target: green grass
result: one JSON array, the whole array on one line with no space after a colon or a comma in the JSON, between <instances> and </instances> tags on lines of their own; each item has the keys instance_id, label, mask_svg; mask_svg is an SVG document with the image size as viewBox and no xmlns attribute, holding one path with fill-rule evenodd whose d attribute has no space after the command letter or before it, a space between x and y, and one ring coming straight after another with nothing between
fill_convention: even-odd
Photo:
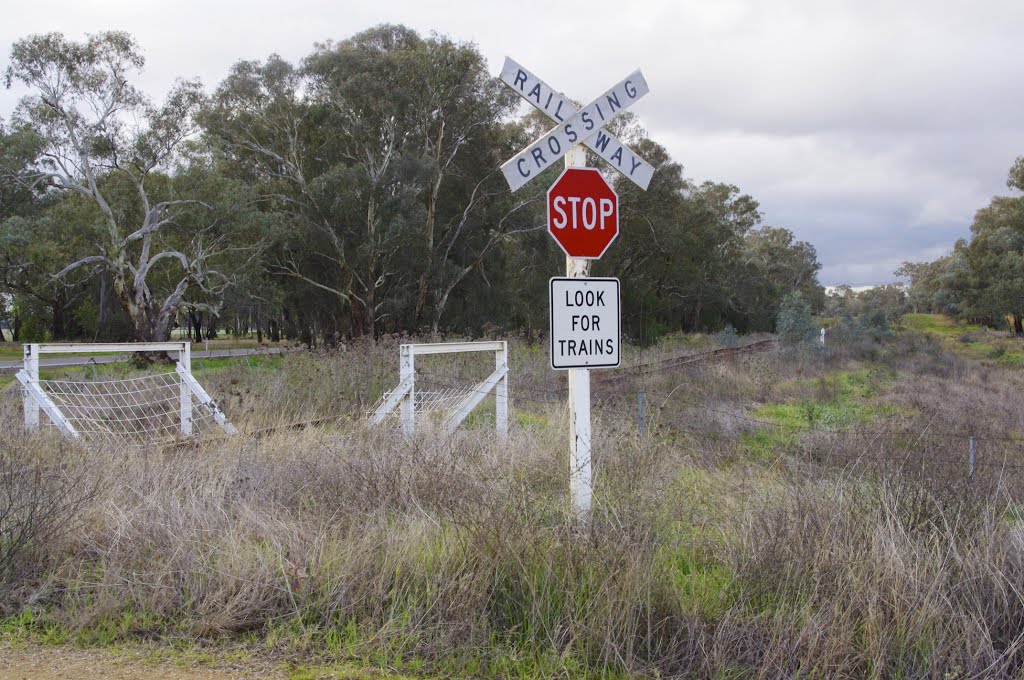
<instances>
[{"instance_id":1,"label":"green grass","mask_svg":"<svg viewBox=\"0 0 1024 680\"><path fill-rule=\"evenodd\" d=\"M800 394L817 393L814 397L802 397L783 402L766 404L753 412L752 417L771 424L763 428L745 433L742 437L742 444L747 453L757 460L770 463L782 453L790 452L796 445L802 432L816 430L841 430L871 421L875 418L894 414L897 410L892 406L867 403L881 392L895 378L895 374L866 368L856 370L833 372L816 378L791 381L780 386L782 391Z\"/></svg>"},{"instance_id":2,"label":"green grass","mask_svg":"<svg viewBox=\"0 0 1024 680\"><path fill-rule=\"evenodd\" d=\"M237 667L280 663L260 658L264 645L255 637L242 635L242 639L217 643L193 641L180 636L161 639L161 644L155 646L138 644L139 625L152 626L160 623L151 617L126 612L114 617L105 617L91 627L78 631L36 616L30 609L0 621L0 638L13 648L22 648L28 645L55 647L68 644L87 649L101 649L119 658L135 660L144 667L173 666L181 668L218 668L228 664ZM384 670L368 658L363 659L351 658L322 663L308 662L292 665L286 670L289 680L306 680L336 678L350 680L407 680L449 676L431 676L419 672L417 661L403 664L412 675L390 669ZM324 651L335 653L339 651L337 645L330 644L330 636L325 636L326 646Z\"/></svg>"},{"instance_id":3,"label":"green grass","mask_svg":"<svg viewBox=\"0 0 1024 680\"><path fill-rule=\"evenodd\" d=\"M1014 352L1008 352L997 357L997 363L1001 365L1018 368L1019 367L1024 367L1024 353Z\"/></svg>"},{"instance_id":4,"label":"green grass","mask_svg":"<svg viewBox=\"0 0 1024 680\"><path fill-rule=\"evenodd\" d=\"M902 324L905 329L928 333L940 339L944 348L965 359L1013 369L1024 367L1024 348L1020 339L983 329L980 325L958 322L942 315L930 314L907 314L902 317Z\"/></svg>"},{"instance_id":5,"label":"green grass","mask_svg":"<svg viewBox=\"0 0 1024 680\"><path fill-rule=\"evenodd\" d=\"M901 317L902 325L907 329L930 333L946 337L955 337L968 332L979 330L981 325L959 322L939 314L906 314Z\"/></svg>"},{"instance_id":6,"label":"green grass","mask_svg":"<svg viewBox=\"0 0 1024 680\"><path fill-rule=\"evenodd\" d=\"M779 428L775 429L760 429L741 434L741 445L744 451L753 459L762 463L770 463L776 460L781 453L790 452L795 446L798 440L797 432L793 429Z\"/></svg>"}]
</instances>

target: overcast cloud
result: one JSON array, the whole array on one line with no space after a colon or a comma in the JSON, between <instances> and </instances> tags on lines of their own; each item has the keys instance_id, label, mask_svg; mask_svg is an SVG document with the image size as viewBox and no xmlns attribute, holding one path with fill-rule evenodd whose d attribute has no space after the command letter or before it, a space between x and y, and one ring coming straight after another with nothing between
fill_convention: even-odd
<instances>
[{"instance_id":1,"label":"overcast cloud","mask_svg":"<svg viewBox=\"0 0 1024 680\"><path fill-rule=\"evenodd\" d=\"M728 0L563 3L524 1L494 3L477 0L350 2L305 0L228 2L111 0L27 2L16 0L0 8L0 63L6 65L12 42L29 34L56 30L78 39L88 32L115 29L130 31L144 48L148 61L141 85L159 99L176 77L200 76L210 90L238 59L263 59L275 52L294 62L309 53L314 42L342 39L380 22L403 23L424 33L434 31L477 43L497 75L506 54L578 100L595 97L639 65L652 93L633 108L654 139L666 146L692 179L731 182L760 201L766 224L786 227L818 248L823 283L862 285L888 282L901 261L932 259L948 251L956 238L967 236L973 213L1005 188L1006 173L1016 156L1024 155L1024 90L1022 86L1024 3L1019 0L930 1ZM24 90L0 91L0 116L8 118Z\"/></svg>"}]
</instances>

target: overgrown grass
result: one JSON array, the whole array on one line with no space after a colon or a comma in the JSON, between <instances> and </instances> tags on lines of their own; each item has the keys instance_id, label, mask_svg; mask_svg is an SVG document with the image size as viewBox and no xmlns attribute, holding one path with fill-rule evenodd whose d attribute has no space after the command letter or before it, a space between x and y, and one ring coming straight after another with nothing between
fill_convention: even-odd
<instances>
[{"instance_id":1,"label":"overgrown grass","mask_svg":"<svg viewBox=\"0 0 1024 680\"><path fill-rule=\"evenodd\" d=\"M944 315L939 314L909 313L901 317L901 324L905 329L929 333L946 337L956 337L965 333L980 330L980 325L956 321Z\"/></svg>"},{"instance_id":2,"label":"overgrown grass","mask_svg":"<svg viewBox=\"0 0 1024 680\"><path fill-rule=\"evenodd\" d=\"M1013 337L1006 332L987 329L975 324L961 323L941 315L927 314L907 314L902 317L902 324L905 329L917 332L924 332L940 339L947 350L967 359L1009 368L1016 368L1024 366L1024 343L1022 339Z\"/></svg>"},{"instance_id":3,"label":"overgrown grass","mask_svg":"<svg viewBox=\"0 0 1024 680\"><path fill-rule=\"evenodd\" d=\"M680 372L661 371L594 385L595 509L590 523L578 522L568 502L565 397L536 345L512 346L513 428L507 441L497 439L487 410L450 439L429 428L407 440L394 429L365 430L358 419L397 378L397 341L353 345L330 352L208 365L200 378L242 430L242 436L162 449L76 448L46 432L21 434L16 390L8 389L0 400L0 446L13 471L33 460L36 477L15 474L4 488L21 494L80 490L81 507L54 532L28 545L0 588L3 636L107 647L154 639L170 647L222 645L293 661L314 677L325 667L387 669L415 677L1019 677L1024 667L1024 545L1018 519L1023 418L1017 406L1021 374L957 359L932 342L911 335L895 341L745 356ZM424 384L461 383L489 371L484 359L453 364L436 359L420 366ZM975 479L965 473L967 435L979 437ZM268 426L330 418L324 425L267 431ZM637 432L637 391L645 390L644 433ZM0 541L10 533L0 517Z\"/></svg>"}]
</instances>

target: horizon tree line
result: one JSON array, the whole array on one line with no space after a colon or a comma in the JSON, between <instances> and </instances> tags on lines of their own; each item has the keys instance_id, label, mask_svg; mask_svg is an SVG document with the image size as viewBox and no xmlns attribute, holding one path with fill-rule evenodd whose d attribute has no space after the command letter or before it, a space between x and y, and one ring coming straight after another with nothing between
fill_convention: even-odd
<instances>
[{"instance_id":1,"label":"horizon tree line","mask_svg":"<svg viewBox=\"0 0 1024 680\"><path fill-rule=\"evenodd\" d=\"M439 35L425 37L402 25L379 25L340 41L319 43L297 64L272 54L262 61L238 61L210 93L195 79L179 79L161 102L153 102L133 83L146 60L132 35L114 30L75 41L55 32L16 41L4 72L5 85L29 90L9 120L0 120L0 318L7 318L13 339L162 340L178 326L198 337L222 330L297 339L312 345L381 334L536 332L547 328L546 279L564 269L562 253L545 232L544 191L558 172L512 195L498 170L501 162L545 130L548 123L536 112L519 117L516 97L495 78L475 45ZM824 304L816 250L784 228L763 225L758 202L730 183L694 182L629 113L612 130L657 168L648 191L641 192L593 157L620 195L621 236L593 272L622 278L625 333L635 341L650 342L666 332L718 329L728 324L741 331L772 331L783 296L797 290L817 309Z\"/></svg>"}]
</instances>

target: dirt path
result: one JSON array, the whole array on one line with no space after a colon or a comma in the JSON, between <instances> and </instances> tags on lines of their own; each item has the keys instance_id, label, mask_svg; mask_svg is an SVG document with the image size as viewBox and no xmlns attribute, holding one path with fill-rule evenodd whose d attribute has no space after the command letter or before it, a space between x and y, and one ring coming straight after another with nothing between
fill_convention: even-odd
<instances>
[{"instance_id":1,"label":"dirt path","mask_svg":"<svg viewBox=\"0 0 1024 680\"><path fill-rule=\"evenodd\" d=\"M177 665L171 661L154 659L153 651L144 649L114 652L99 650L84 650L62 647L47 647L31 645L12 646L0 641L0 680L243 680L282 680L288 677L288 672L256 661L242 668L229 664L216 668L200 668Z\"/></svg>"}]
</instances>

